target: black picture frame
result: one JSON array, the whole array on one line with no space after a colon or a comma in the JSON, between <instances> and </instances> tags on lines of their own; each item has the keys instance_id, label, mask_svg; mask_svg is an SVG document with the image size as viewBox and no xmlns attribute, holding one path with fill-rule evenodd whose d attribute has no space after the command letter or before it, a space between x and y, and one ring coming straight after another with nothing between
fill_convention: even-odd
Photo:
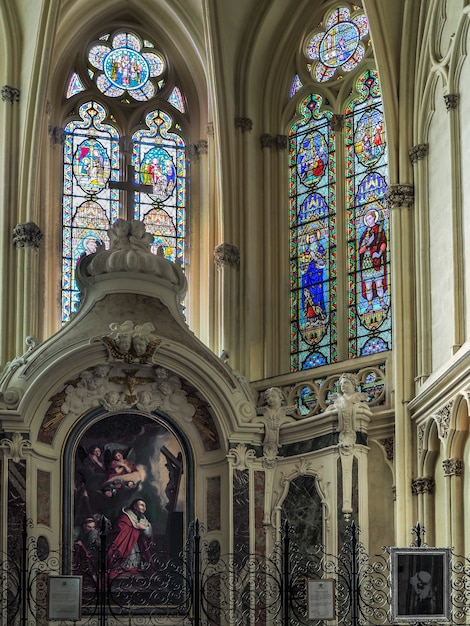
<instances>
[{"instance_id":1,"label":"black picture frame","mask_svg":"<svg viewBox=\"0 0 470 626\"><path fill-rule=\"evenodd\" d=\"M391 622L441 622L450 621L450 548L435 548L421 547L419 548L391 548Z\"/></svg>"}]
</instances>

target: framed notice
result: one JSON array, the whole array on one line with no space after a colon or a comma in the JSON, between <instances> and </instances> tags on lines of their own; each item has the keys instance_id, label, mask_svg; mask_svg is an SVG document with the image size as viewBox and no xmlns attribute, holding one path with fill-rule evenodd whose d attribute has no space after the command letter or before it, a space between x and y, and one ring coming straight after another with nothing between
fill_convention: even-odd
<instances>
[{"instance_id":1,"label":"framed notice","mask_svg":"<svg viewBox=\"0 0 470 626\"><path fill-rule=\"evenodd\" d=\"M433 548L422 547L418 548L391 548L391 582L392 604L392 622L439 622L450 621L450 550L446 548Z\"/></svg>"},{"instance_id":2,"label":"framed notice","mask_svg":"<svg viewBox=\"0 0 470 626\"><path fill-rule=\"evenodd\" d=\"M324 580L308 580L307 590L308 610L308 620L327 620L335 618L335 585L333 580L326 579Z\"/></svg>"},{"instance_id":3,"label":"framed notice","mask_svg":"<svg viewBox=\"0 0 470 626\"><path fill-rule=\"evenodd\" d=\"M48 621L79 621L81 618L81 598L82 576L49 576L48 583Z\"/></svg>"}]
</instances>

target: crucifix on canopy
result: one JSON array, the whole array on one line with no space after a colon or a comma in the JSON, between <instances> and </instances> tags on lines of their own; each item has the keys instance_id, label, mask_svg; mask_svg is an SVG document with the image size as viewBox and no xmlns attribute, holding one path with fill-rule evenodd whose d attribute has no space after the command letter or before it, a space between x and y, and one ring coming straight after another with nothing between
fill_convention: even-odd
<instances>
[{"instance_id":1,"label":"crucifix on canopy","mask_svg":"<svg viewBox=\"0 0 470 626\"><path fill-rule=\"evenodd\" d=\"M109 181L109 188L116 189L126 193L126 202L121 204L126 207L127 220L132 220L134 217L134 192L146 193L149 194L153 193L154 189L152 185L148 185L136 183L134 179L135 170L133 166L129 164L127 167L127 181Z\"/></svg>"}]
</instances>

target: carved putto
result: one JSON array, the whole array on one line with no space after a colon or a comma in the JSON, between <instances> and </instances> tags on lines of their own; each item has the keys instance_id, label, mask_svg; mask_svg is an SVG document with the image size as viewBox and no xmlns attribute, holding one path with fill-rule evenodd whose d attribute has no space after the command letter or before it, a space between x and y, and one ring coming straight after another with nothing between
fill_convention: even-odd
<instances>
[{"instance_id":1,"label":"carved putto","mask_svg":"<svg viewBox=\"0 0 470 626\"><path fill-rule=\"evenodd\" d=\"M155 327L151 322L135 325L131 320L127 320L121 323L117 322L110 324L111 335L100 338L107 347L111 356L116 360L121 360L127 363L131 363L135 362L146 363L150 362L161 341L155 334Z\"/></svg>"}]
</instances>

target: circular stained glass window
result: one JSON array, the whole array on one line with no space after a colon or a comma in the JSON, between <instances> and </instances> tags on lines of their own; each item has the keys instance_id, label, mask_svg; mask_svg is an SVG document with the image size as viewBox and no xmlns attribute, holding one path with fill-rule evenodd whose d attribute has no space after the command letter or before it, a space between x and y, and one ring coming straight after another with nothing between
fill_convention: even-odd
<instances>
[{"instance_id":1,"label":"circular stained glass window","mask_svg":"<svg viewBox=\"0 0 470 626\"><path fill-rule=\"evenodd\" d=\"M121 48L112 50L109 52L104 60L103 69L106 76L111 83L116 87L128 90L133 90L141 88L149 78L149 68L147 63L143 56L137 51L130 49Z\"/></svg>"},{"instance_id":2,"label":"circular stained glass window","mask_svg":"<svg viewBox=\"0 0 470 626\"><path fill-rule=\"evenodd\" d=\"M356 25L351 22L340 22L328 30L325 34L320 44L319 53L320 58L324 65L331 68L336 68L344 64L353 56L360 41L360 34Z\"/></svg>"}]
</instances>

